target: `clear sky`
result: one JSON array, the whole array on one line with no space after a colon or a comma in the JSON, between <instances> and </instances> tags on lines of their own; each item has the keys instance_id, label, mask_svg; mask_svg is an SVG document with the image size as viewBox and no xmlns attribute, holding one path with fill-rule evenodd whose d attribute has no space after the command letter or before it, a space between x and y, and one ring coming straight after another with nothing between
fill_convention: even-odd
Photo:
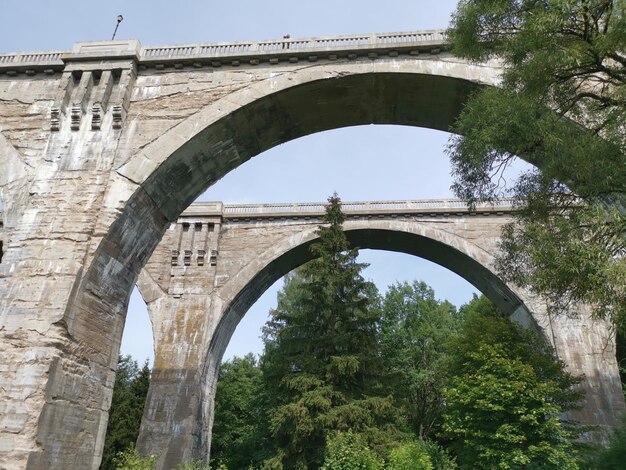
<instances>
[{"instance_id":1,"label":"clear sky","mask_svg":"<svg viewBox=\"0 0 626 470\"><path fill-rule=\"evenodd\" d=\"M280 38L289 33L292 38L363 33L408 31L446 28L456 4L454 0L425 1L421 0L317 0L313 2L270 0L190 1L152 0L0 0L0 52L62 50L69 50L75 42L111 39L118 13L124 16L116 39L137 39L144 45L202 43ZM413 199L451 197L449 164L444 152L449 135L437 131L396 126L363 126L320 133L289 142L256 157L228 175L208 190L201 200L221 200L227 202L272 202L323 201L335 190L345 200ZM422 279L435 288L438 298L446 298L459 305L469 300L476 290L466 282L443 268L408 255L366 250L361 258L371 264L366 273L384 291L387 285L398 280ZM276 297L279 281L253 307L240 324L225 357L260 351L259 329ZM131 299L122 350L140 360L151 356L151 333L142 300L135 291Z\"/></svg>"}]
</instances>

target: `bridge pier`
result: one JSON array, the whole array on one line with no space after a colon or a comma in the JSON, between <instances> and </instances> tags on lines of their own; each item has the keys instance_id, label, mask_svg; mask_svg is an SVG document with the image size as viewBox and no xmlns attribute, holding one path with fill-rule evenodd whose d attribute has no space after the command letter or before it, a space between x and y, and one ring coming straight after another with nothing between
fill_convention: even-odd
<instances>
[{"instance_id":1,"label":"bridge pier","mask_svg":"<svg viewBox=\"0 0 626 470\"><path fill-rule=\"evenodd\" d=\"M203 384L203 367L207 354L208 341L214 328L211 312L210 295L185 295L181 298L163 297L148 304L151 318L155 321L155 359L139 437L137 443L137 448L142 455L157 455L157 468L168 469L191 459L204 459L208 454L209 433L212 423L205 423L206 417L201 406L212 403L211 384Z\"/></svg>"},{"instance_id":2,"label":"bridge pier","mask_svg":"<svg viewBox=\"0 0 626 470\"><path fill-rule=\"evenodd\" d=\"M221 223L221 204L204 204L205 216L201 218L190 217L180 224L172 224L139 278L138 287L148 306L148 313L152 323L155 349L155 359L137 447L142 455L157 455L157 469L169 469L184 461L207 458L213 409L205 410L204 406L212 407L216 378L208 382L204 377L209 344L221 314L215 311L214 299L217 262L217 249Z\"/></svg>"}]
</instances>

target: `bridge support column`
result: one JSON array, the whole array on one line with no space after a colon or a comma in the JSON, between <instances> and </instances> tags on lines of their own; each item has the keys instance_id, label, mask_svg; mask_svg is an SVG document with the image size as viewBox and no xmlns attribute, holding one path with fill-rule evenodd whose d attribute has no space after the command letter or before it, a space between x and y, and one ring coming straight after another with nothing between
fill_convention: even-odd
<instances>
[{"instance_id":1,"label":"bridge support column","mask_svg":"<svg viewBox=\"0 0 626 470\"><path fill-rule=\"evenodd\" d=\"M115 365L128 297L123 284L132 285L136 276L132 269L118 269L119 288L111 290L112 304L96 291L85 291L81 279L89 265L97 238L93 233L100 214L100 206L109 174L87 174L81 171L58 171L40 180L36 174L27 187L28 198L12 207L16 212L8 214L7 247L0 266L0 468L5 470L44 469L48 470L73 468L97 469L100 463L115 372Z\"/></svg>"},{"instance_id":2,"label":"bridge support column","mask_svg":"<svg viewBox=\"0 0 626 470\"><path fill-rule=\"evenodd\" d=\"M208 348L215 326L211 313L211 294L190 295L186 293L179 297L163 296L148 304L149 313L154 325L155 358L147 400L137 445L138 451L143 455L157 455L157 469L172 469L179 463L194 459L207 459L209 449L213 396L216 379L206 382L203 374Z\"/></svg>"},{"instance_id":3,"label":"bridge support column","mask_svg":"<svg viewBox=\"0 0 626 470\"><path fill-rule=\"evenodd\" d=\"M581 409L571 413L571 417L583 424L597 427L597 433L591 434L594 440L605 441L610 430L618 424L626 409L616 356L615 337L607 322L592 318L588 309L582 307L576 316L560 315L552 319L551 328L557 356L564 362L571 373L582 378L580 386L584 393Z\"/></svg>"}]
</instances>

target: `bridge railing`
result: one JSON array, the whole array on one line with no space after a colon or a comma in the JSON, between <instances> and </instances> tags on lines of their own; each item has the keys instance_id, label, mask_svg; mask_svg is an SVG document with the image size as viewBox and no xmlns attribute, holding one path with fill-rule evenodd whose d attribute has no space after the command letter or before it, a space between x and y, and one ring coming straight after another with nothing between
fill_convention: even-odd
<instances>
[{"instance_id":1,"label":"bridge railing","mask_svg":"<svg viewBox=\"0 0 626 470\"><path fill-rule=\"evenodd\" d=\"M415 200L395 201L342 202L342 209L346 215L403 213L424 212L482 212L503 211L508 212L514 210L518 206L515 199L501 198L488 203L478 203L474 208L470 209L465 201L456 199ZM275 216L321 216L325 211L326 203L276 203L274 204L224 204L222 213L225 218L270 217Z\"/></svg>"},{"instance_id":2,"label":"bridge railing","mask_svg":"<svg viewBox=\"0 0 626 470\"><path fill-rule=\"evenodd\" d=\"M432 48L440 47L447 43L445 30L428 30L422 31L309 38L285 38L277 40L214 43L187 45L169 45L138 47L137 53L140 64L184 59L209 59L254 57L272 55L291 55L301 53L311 53L327 51L348 52L354 50L386 50ZM15 67L23 69L31 65L38 69L48 66L57 69L62 68L64 55L71 51L11 53L0 54L0 70ZM113 41L100 44L111 44L111 50L102 52L102 56L115 55L113 51L115 45ZM80 58L80 47L70 55L74 58ZM88 46L93 43L77 43L78 46Z\"/></svg>"},{"instance_id":3,"label":"bridge railing","mask_svg":"<svg viewBox=\"0 0 626 470\"><path fill-rule=\"evenodd\" d=\"M430 30L425 31L343 36L314 38L290 39L250 42L220 43L193 45L151 46L142 48L139 58L149 60L175 58L212 57L217 58L239 56L271 54L291 54L295 52L314 52L319 51L387 48L391 46L398 47L405 47L436 44L441 45L446 44L445 30Z\"/></svg>"},{"instance_id":4,"label":"bridge railing","mask_svg":"<svg viewBox=\"0 0 626 470\"><path fill-rule=\"evenodd\" d=\"M49 52L16 53L6 54L0 54L0 67L13 66L18 65L23 66L43 64L56 65L63 65L61 59L62 51L51 51Z\"/></svg>"}]
</instances>

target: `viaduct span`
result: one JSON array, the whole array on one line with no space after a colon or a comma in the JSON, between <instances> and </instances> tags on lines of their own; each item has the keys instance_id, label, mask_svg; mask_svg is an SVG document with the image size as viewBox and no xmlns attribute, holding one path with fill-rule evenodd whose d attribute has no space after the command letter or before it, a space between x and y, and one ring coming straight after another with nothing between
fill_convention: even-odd
<instances>
[{"instance_id":1,"label":"viaduct span","mask_svg":"<svg viewBox=\"0 0 626 470\"><path fill-rule=\"evenodd\" d=\"M137 281L154 320L157 354L154 382L139 444L144 450L158 442L164 452L160 465L165 469L176 456L201 455L209 446L215 368L233 328L245 309L274 276L306 260L306 244L313 238L314 214L296 218L289 209L282 224L257 215L234 220L227 206L196 206L182 213L208 186L245 161L280 143L316 132L359 124L400 124L448 130L469 94L478 87L498 85L500 71L495 63L471 64L450 54L442 31L417 32L227 44L143 47L136 41L77 42L72 51L0 54L0 194L3 209L2 254L0 265L0 469L96 469L100 463L118 352L130 292ZM469 215L435 215L430 225L411 212L367 219L368 211L350 218L349 235L360 245L404 251L428 257L464 275L515 317L533 321L574 371L586 372L589 395L586 416L593 423L610 426L623 407L612 345L602 325L567 318L549 327L540 301L501 283L491 272L494 245L480 245L496 233L479 240L467 220L485 220L489 228L499 216ZM165 397L173 389L180 395Z\"/></svg>"},{"instance_id":2,"label":"viaduct span","mask_svg":"<svg viewBox=\"0 0 626 470\"><path fill-rule=\"evenodd\" d=\"M213 412L212 408L219 362L237 323L259 296L280 277L311 259L308 248L324 213L324 204L224 205L220 203L194 203L169 228L139 277L138 287L147 303L155 340L155 364L138 446L142 453L159 455L161 468L171 468L179 461L206 454L210 439ZM454 271L482 291L515 321L538 330L573 373L585 376L586 404L576 418L586 422L611 422L610 410L620 409L621 388L619 377L608 373L616 367L614 347L600 351L611 341L604 325L590 322L585 310L580 310L578 318L549 317L543 302L526 292L507 286L492 271L503 225L511 220L516 207L508 199L470 209L460 200L427 200L423 201L388 201L343 203L346 219L344 229L353 246L402 252L428 259Z\"/></svg>"}]
</instances>

